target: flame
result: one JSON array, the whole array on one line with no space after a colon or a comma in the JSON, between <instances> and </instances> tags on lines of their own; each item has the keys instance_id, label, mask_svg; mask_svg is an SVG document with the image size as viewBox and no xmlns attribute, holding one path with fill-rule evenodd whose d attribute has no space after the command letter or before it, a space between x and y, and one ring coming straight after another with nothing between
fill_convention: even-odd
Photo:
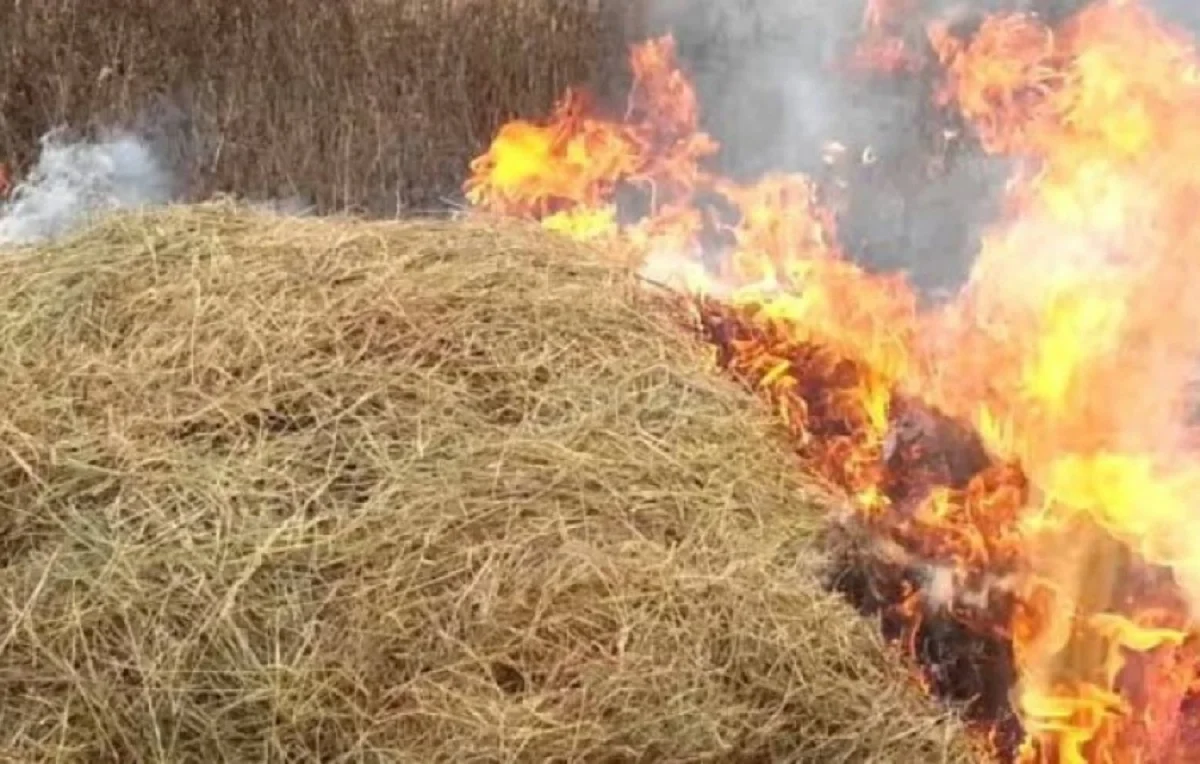
<instances>
[{"instance_id":1,"label":"flame","mask_svg":"<svg viewBox=\"0 0 1200 764\"><path fill-rule=\"evenodd\" d=\"M849 61L850 71L893 74L912 73L921 69L922 63L905 39L904 24L906 19L919 16L924 0L867 0L862 22L863 33Z\"/></svg>"},{"instance_id":2,"label":"flame","mask_svg":"<svg viewBox=\"0 0 1200 764\"><path fill-rule=\"evenodd\" d=\"M1200 61L1191 43L1135 1L1095 2L1053 30L1033 15L988 16L969 40L936 21L925 29L939 77L938 106L956 111L972 126L981 149L1016 161L1004 215L986 234L969 282L949 304L925 309L902 275L871 274L845 257L820 183L798 175L772 175L744 185L708 169L720 146L700 128L699 104L669 37L647 41L632 51L634 84L623 119L605 119L582 92L568 91L548 120L506 124L472 167L466 195L481 210L539 221L551 230L636 254L645 276L695 300L700 328L716 348L718 364L770 400L809 467L849 495L860 523L910 569L926 570L924 586L901 582L890 605L910 651L931 611L1009 646L1014 670L1010 701L1020 723L1019 745L997 745L1003 758L1049 764L1193 761L1200 757L1200 665L1195 612L1200 603L1200 459L1187 424L1188 393L1200 355L1200 278L1199 175L1190 159L1200 154ZM899 38L899 20L920 3L870 0L864 19L864 52ZM983 718L984 734L999 742L1001 719ZM950 681L928 676L932 691Z\"/></svg>"}]
</instances>

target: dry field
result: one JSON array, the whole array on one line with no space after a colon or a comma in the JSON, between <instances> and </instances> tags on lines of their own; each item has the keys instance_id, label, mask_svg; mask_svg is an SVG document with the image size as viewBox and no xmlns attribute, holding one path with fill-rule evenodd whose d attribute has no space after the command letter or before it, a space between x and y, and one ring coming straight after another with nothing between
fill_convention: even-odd
<instances>
[{"instance_id":1,"label":"dry field","mask_svg":"<svg viewBox=\"0 0 1200 764\"><path fill-rule=\"evenodd\" d=\"M765 410L743 389L716 376L670 302L587 250L542 233L504 225L285 219L217 205L118 218L73 240L0 260L0 600L0 760L28 762L783 762L904 764L969 761L960 731L930 703L868 624L819 583L821 497L805 486Z\"/></svg>"}]
</instances>

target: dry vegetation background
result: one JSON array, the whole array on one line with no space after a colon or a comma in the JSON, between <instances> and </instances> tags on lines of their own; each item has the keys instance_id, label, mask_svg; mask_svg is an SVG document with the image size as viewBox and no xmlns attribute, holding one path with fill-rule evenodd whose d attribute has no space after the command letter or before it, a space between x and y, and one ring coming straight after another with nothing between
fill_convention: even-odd
<instances>
[{"instance_id":1,"label":"dry vegetation background","mask_svg":"<svg viewBox=\"0 0 1200 764\"><path fill-rule=\"evenodd\" d=\"M624 44L637 18L637 5L623 0L598 4L572 0L248 0L40 0L0 5L0 158L23 168L36 156L38 137L55 125L135 125L159 136L184 168L196 195L225 190L251 196L305 196L322 209L355 209L382 214L437 205L443 197L456 195L468 161L483 148L498 125L514 116L542 114L566 85L585 82L606 93L621 86Z\"/></svg>"}]
</instances>

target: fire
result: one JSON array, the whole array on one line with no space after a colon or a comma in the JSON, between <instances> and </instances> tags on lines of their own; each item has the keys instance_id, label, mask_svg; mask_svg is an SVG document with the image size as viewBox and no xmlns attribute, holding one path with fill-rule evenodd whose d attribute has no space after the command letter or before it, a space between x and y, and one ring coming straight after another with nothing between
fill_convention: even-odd
<instances>
[{"instance_id":1,"label":"fire","mask_svg":"<svg viewBox=\"0 0 1200 764\"><path fill-rule=\"evenodd\" d=\"M891 73L911 73L920 69L921 63L904 38L902 29L905 18L919 13L923 4L922 0L867 0L863 16L863 33L849 63L852 70Z\"/></svg>"},{"instance_id":2,"label":"fire","mask_svg":"<svg viewBox=\"0 0 1200 764\"><path fill-rule=\"evenodd\" d=\"M632 51L634 86L623 119L605 119L581 92L568 92L548 121L508 123L472 167L467 196L481 210L539 220L552 230L636 253L646 277L694 298L701 330L716 348L718 365L762 392L780 414L805 462L852 498L860 525L907 571L890 604L900 641L914 651L931 612L1006 647L1014 674L1006 688L1020 727L1017 739L1003 740L999 707L974 714L1002 758L1049 764L1195 761L1200 755L1200 644L1195 608L1200 605L1200 460L1188 423L1188 392L1200 354L1200 301L1188 299L1200 286L1200 175L1191 160L1200 154L1200 61L1192 44L1135 1L1095 2L1055 29L1020 13L991 16L966 40L936 21L925 30L939 80L938 103L968 120L982 149L1020 163L1008 189L1006 212L985 237L970 279L954 301L929 309L901 275L871 274L845 257L820 184L804 176L774 175L752 184L738 184L707 169L720 146L701 129L697 95L676 63L671 38L647 41ZM894 20L918 6L870 0L864 22L866 52L900 36ZM930 690L954 694L956 680L929 669ZM873 66L891 69L893 58L866 55Z\"/></svg>"}]
</instances>

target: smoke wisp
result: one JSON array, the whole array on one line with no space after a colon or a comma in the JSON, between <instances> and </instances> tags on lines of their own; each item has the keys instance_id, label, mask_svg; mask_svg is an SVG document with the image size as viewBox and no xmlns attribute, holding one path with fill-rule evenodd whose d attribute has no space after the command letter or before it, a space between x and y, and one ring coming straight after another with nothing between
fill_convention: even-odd
<instances>
[{"instance_id":1,"label":"smoke wisp","mask_svg":"<svg viewBox=\"0 0 1200 764\"><path fill-rule=\"evenodd\" d=\"M181 175L186 163L169 161L170 150L181 148L155 133L109 128L93 138L69 138L67 129L59 128L42 137L39 157L34 167L13 189L10 199L0 207L0 247L26 246L46 242L71 233L110 214L186 201ZM246 201L249 205L270 213L286 216L306 216L314 213L312 202L299 195Z\"/></svg>"},{"instance_id":2,"label":"smoke wisp","mask_svg":"<svg viewBox=\"0 0 1200 764\"><path fill-rule=\"evenodd\" d=\"M130 132L110 131L94 140L68 140L60 129L43 137L40 157L31 172L15 186L11 199L0 210L0 246L16 246L34 244L64 235L99 216L117 211L166 204L175 199L174 179L150 143Z\"/></svg>"}]
</instances>

